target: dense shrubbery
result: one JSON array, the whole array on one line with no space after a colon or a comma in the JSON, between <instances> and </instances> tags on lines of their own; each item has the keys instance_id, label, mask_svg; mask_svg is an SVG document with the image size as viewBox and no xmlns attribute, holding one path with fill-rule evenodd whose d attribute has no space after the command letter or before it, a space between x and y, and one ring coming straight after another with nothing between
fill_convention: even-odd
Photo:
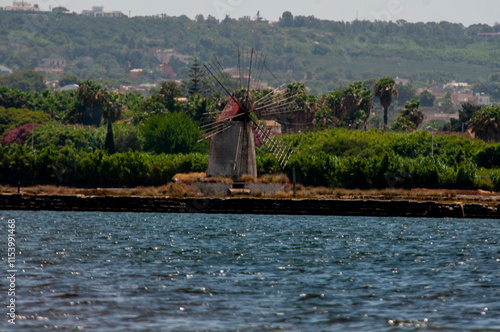
<instances>
[{"instance_id":1,"label":"dense shrubbery","mask_svg":"<svg viewBox=\"0 0 500 332\"><path fill-rule=\"evenodd\" d=\"M295 151L286 169L288 176L292 178L292 168L296 169L298 182L307 185L365 189L372 188L425 188L472 189L478 188L500 190L500 171L498 167L498 146L456 135L434 136L434 149L431 135L423 131L409 134L387 133L376 131L354 131L335 129L335 130L286 136L286 141L294 147ZM52 184L88 187L107 187L162 185L170 181L176 173L205 172L207 165L207 155L198 153L184 154L152 154L129 150L125 152L108 155L101 149L73 145L59 146L54 143L49 146L40 147L33 151L30 144L0 147L0 183L16 185L19 181L25 184ZM281 172L280 167L274 159L263 147L257 150L257 164L259 174ZM103 144L106 129L91 129L100 133L99 144ZM35 132L39 131L41 136L42 128L37 128ZM84 127L81 133L84 141ZM46 139L50 141L48 133Z\"/></svg>"},{"instance_id":2,"label":"dense shrubbery","mask_svg":"<svg viewBox=\"0 0 500 332\"><path fill-rule=\"evenodd\" d=\"M141 131L144 138L144 147L146 151L150 151L156 153L181 153L184 151L202 151L204 146L197 142L202 136L201 132L193 121L185 113L169 113L164 115L162 114L155 115L145 121L141 128Z\"/></svg>"},{"instance_id":3,"label":"dense shrubbery","mask_svg":"<svg viewBox=\"0 0 500 332\"><path fill-rule=\"evenodd\" d=\"M456 135L445 135L432 137L427 131L420 131L408 134L392 133L385 133L377 131L351 131L343 129L289 136L285 139L292 145L295 151L286 170L290 177L292 168L296 169L298 182L308 185L366 189L371 188L430 188L471 189L475 188L492 189L500 185L500 176L493 168L500 164L495 161L479 163L483 155L491 155L490 150L495 147L484 142ZM271 172L276 170L277 165L271 162L261 163L257 164L260 172ZM260 160L270 160L271 157L262 152L258 155ZM486 175L486 180L479 177L480 166L488 169L482 169L482 175Z\"/></svg>"},{"instance_id":4,"label":"dense shrubbery","mask_svg":"<svg viewBox=\"0 0 500 332\"><path fill-rule=\"evenodd\" d=\"M28 123L33 123L44 124L52 122L51 116L47 114L41 112L37 112L26 109L10 108L6 109L0 108L0 135L2 135L6 130L13 129Z\"/></svg>"},{"instance_id":5,"label":"dense shrubbery","mask_svg":"<svg viewBox=\"0 0 500 332\"><path fill-rule=\"evenodd\" d=\"M479 167L490 168L495 168L500 167L500 144L494 144L485 147L478 152L475 157L475 161Z\"/></svg>"},{"instance_id":6,"label":"dense shrubbery","mask_svg":"<svg viewBox=\"0 0 500 332\"><path fill-rule=\"evenodd\" d=\"M51 184L84 187L107 187L162 185L170 181L176 173L189 172L201 172L206 170L208 156L196 153L184 155L167 155L163 154L153 155L137 152L118 153L111 155L106 154L103 150L88 152L71 147L57 148L53 146L34 151L28 146L14 145L10 147L0 147L0 183L15 185L20 182L25 185L30 184Z\"/></svg>"},{"instance_id":7,"label":"dense shrubbery","mask_svg":"<svg viewBox=\"0 0 500 332\"><path fill-rule=\"evenodd\" d=\"M34 130L34 145L35 149L40 150L53 146L60 148L67 146L74 147L79 150L82 149L89 152L98 150L104 148L107 129L105 127L95 128L90 126L72 125L63 125L56 123L39 127ZM134 127L122 124L114 124L113 129L118 152L125 152L129 150L140 150L140 144Z\"/></svg>"},{"instance_id":8,"label":"dense shrubbery","mask_svg":"<svg viewBox=\"0 0 500 332\"><path fill-rule=\"evenodd\" d=\"M33 130L39 125L35 123L27 123L19 127L6 131L2 137L1 141L1 145L5 146L9 146L13 144L24 144L27 138L32 135Z\"/></svg>"},{"instance_id":9,"label":"dense shrubbery","mask_svg":"<svg viewBox=\"0 0 500 332\"><path fill-rule=\"evenodd\" d=\"M442 159L434 157L419 157L415 158L403 157L393 154L368 158L352 157L339 157L323 154L318 156L302 155L292 158L289 167L295 167L297 171L297 178L299 182L307 185L365 189L378 188L428 188L471 189L475 188L477 183L476 176L477 166L464 161L456 165L449 165Z\"/></svg>"}]
</instances>

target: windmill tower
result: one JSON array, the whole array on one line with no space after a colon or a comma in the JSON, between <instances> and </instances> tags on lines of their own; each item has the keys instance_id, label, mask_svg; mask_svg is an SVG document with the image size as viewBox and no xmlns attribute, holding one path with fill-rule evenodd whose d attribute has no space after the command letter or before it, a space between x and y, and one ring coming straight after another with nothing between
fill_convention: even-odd
<instances>
[{"instance_id":1,"label":"windmill tower","mask_svg":"<svg viewBox=\"0 0 500 332\"><path fill-rule=\"evenodd\" d=\"M237 179L246 174L257 178L257 172L255 150L255 137L265 144L283 169L286 166L292 151L262 123L261 119L271 119L282 113L297 111L294 94L283 85L278 85L278 79L268 70L264 57L253 50L245 52L238 50L237 61L233 62L234 67L224 68L219 60L215 57L204 65L204 84L217 95L221 97L222 102L226 104L223 109L205 114L204 122L201 128L205 134L205 138L210 139L210 146L207 176L223 175Z\"/></svg>"}]
</instances>

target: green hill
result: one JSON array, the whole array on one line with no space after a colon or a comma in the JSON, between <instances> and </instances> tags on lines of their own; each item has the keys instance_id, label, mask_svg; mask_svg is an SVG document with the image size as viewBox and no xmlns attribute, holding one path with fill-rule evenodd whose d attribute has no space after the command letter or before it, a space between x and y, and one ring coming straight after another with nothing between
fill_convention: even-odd
<instances>
[{"instance_id":1,"label":"green hill","mask_svg":"<svg viewBox=\"0 0 500 332\"><path fill-rule=\"evenodd\" d=\"M350 22L339 22L320 20L313 17L295 16L287 12L279 22L249 21L227 18L220 22L212 17L204 18L201 14L194 21L185 16L177 17L160 16L150 17L95 18L57 13L30 14L0 11L0 64L15 70L33 69L43 65L43 59L58 58L66 60L64 74L72 74L84 79L101 80L108 85L152 83L161 78L157 67L160 63L153 53L158 50L173 49L178 55L189 56L185 62L175 59L169 62L178 79L186 79L192 61L196 56L202 63L215 53L226 66L233 66L237 60L235 55L238 47L246 48L253 47L267 54L267 62L270 69L283 81L302 81L316 93L325 93L340 85L346 85L354 81L386 76L408 78L417 86L454 80L475 83L490 81L494 72L500 72L500 35L477 35L481 32L500 32L500 26L474 25L467 27L446 22L435 23L379 22L358 21ZM138 68L143 69L144 76L134 79L129 76L129 70Z\"/></svg>"}]
</instances>

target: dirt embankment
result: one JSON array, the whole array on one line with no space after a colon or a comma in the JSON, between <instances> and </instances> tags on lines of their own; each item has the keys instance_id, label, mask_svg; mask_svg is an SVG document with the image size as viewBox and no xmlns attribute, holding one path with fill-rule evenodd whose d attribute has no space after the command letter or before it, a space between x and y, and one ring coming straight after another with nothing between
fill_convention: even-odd
<instances>
[{"instance_id":1,"label":"dirt embankment","mask_svg":"<svg viewBox=\"0 0 500 332\"><path fill-rule=\"evenodd\" d=\"M463 195L477 198L468 202L453 201L449 199L421 196L417 199L409 197L370 197L333 198L267 198L241 197L209 198L205 197L193 198L188 197L180 198L154 196L116 195L99 195L100 190L96 190L92 193L82 194L36 194L8 193L0 194L0 210L39 210L74 211L149 212L184 213L260 214L328 215L357 216L405 217L471 218L487 218L500 219L500 208L495 200L489 199L479 201L477 195Z\"/></svg>"}]
</instances>

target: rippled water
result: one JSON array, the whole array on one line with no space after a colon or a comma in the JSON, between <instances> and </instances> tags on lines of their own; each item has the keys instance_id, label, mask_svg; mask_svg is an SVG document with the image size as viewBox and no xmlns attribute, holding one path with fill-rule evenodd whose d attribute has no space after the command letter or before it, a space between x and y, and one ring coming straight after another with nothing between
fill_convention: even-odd
<instances>
[{"instance_id":1,"label":"rippled water","mask_svg":"<svg viewBox=\"0 0 500 332\"><path fill-rule=\"evenodd\" d=\"M38 331L45 329L103 331L194 331L198 330L227 331L297 330L302 331L465 331L500 331L500 224L498 220L478 220L232 215L43 212L2 211L1 232L2 275L6 275L6 237L7 217L16 219L18 257L16 287L17 316L15 330ZM6 308L8 280L2 277L0 288L2 307ZM0 330L13 329L2 312Z\"/></svg>"}]
</instances>

